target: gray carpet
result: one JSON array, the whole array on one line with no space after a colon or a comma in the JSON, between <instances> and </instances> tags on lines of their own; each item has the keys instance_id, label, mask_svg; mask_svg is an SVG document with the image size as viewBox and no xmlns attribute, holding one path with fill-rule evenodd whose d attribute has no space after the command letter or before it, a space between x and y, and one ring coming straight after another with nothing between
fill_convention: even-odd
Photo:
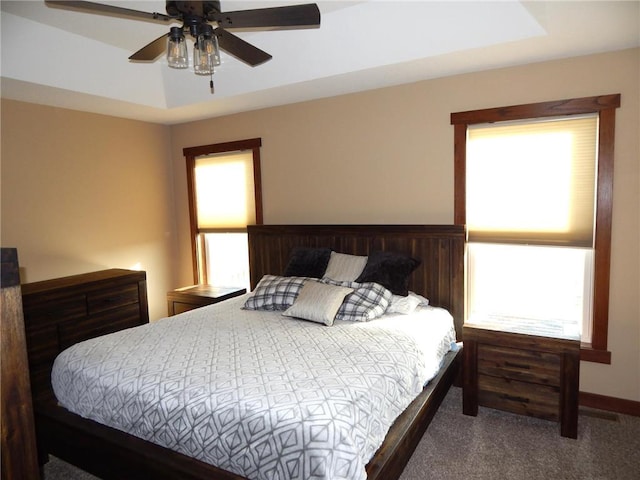
<instances>
[{"instance_id":1,"label":"gray carpet","mask_svg":"<svg viewBox=\"0 0 640 480\"><path fill-rule=\"evenodd\" d=\"M477 417L469 417L462 414L461 389L452 387L402 475L400 480L447 479L485 480L506 479L545 480L550 479L613 480L640 479L640 418L592 410L582 410L579 418L578 441L559 436L559 424L492 410L481 407ZM72 467L57 459L52 459L45 467L45 480L95 480L96 478Z\"/></svg>"}]
</instances>

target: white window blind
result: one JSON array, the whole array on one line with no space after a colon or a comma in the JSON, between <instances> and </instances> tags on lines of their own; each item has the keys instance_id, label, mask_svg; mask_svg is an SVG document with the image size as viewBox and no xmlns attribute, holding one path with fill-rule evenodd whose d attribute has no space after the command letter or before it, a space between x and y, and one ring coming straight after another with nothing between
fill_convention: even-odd
<instances>
[{"instance_id":1,"label":"white window blind","mask_svg":"<svg viewBox=\"0 0 640 480\"><path fill-rule=\"evenodd\" d=\"M593 247L596 175L597 115L557 119L533 120L469 126L467 139L466 214L469 241L588 247Z\"/></svg>"},{"instance_id":2,"label":"white window blind","mask_svg":"<svg viewBox=\"0 0 640 480\"><path fill-rule=\"evenodd\" d=\"M253 165L253 152L249 150L197 158L195 162L195 173L194 177L196 196L197 224L198 230L239 231L246 231L247 225L256 223L255 195Z\"/></svg>"}]
</instances>

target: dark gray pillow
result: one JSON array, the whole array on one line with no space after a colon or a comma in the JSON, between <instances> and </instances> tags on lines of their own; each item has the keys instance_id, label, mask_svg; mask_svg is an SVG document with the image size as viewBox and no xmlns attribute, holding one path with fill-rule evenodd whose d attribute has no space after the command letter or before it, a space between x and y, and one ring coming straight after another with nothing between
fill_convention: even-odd
<instances>
[{"instance_id":1,"label":"dark gray pillow","mask_svg":"<svg viewBox=\"0 0 640 480\"><path fill-rule=\"evenodd\" d=\"M366 265L363 271L356 281L360 283L369 282L374 282L383 286L389 290L394 294L404 296L408 296L408 282L410 274L420 265L421 261L400 253L376 251L370 254Z\"/></svg>"},{"instance_id":2,"label":"dark gray pillow","mask_svg":"<svg viewBox=\"0 0 640 480\"><path fill-rule=\"evenodd\" d=\"M327 248L299 247L295 247L292 251L287 265L284 272L284 276L291 276L315 278L321 278L324 274L328 265L331 253L331 249Z\"/></svg>"}]
</instances>

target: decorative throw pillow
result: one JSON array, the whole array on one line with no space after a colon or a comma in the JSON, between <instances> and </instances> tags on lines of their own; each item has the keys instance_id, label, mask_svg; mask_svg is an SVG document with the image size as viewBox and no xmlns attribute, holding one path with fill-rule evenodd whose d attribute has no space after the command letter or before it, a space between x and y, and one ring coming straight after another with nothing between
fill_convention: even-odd
<instances>
[{"instance_id":1,"label":"decorative throw pillow","mask_svg":"<svg viewBox=\"0 0 640 480\"><path fill-rule=\"evenodd\" d=\"M331 253L329 262L323 278L328 278L337 281L346 281L351 282L356 280L360 276L364 269L367 262L367 257L339 253L332 251Z\"/></svg>"},{"instance_id":2,"label":"decorative throw pillow","mask_svg":"<svg viewBox=\"0 0 640 480\"><path fill-rule=\"evenodd\" d=\"M282 313L286 316L300 318L323 324L329 326L333 324L336 314L340 308L345 297L354 290L350 288L330 285L310 280L305 283L293 305Z\"/></svg>"},{"instance_id":3,"label":"decorative throw pillow","mask_svg":"<svg viewBox=\"0 0 640 480\"><path fill-rule=\"evenodd\" d=\"M404 296L408 296L408 282L410 274L416 269L421 262L418 260L403 254L388 252L377 251L369 255L367 263L362 273L356 280L358 282L373 282L381 284L388 289L394 294Z\"/></svg>"},{"instance_id":4,"label":"decorative throw pillow","mask_svg":"<svg viewBox=\"0 0 640 480\"><path fill-rule=\"evenodd\" d=\"M246 300L244 305L244 309L253 310L266 310L270 311L281 310L285 310L293 304L304 284L307 279L303 277L285 277L269 275L264 275L254 290L253 295Z\"/></svg>"},{"instance_id":5,"label":"decorative throw pillow","mask_svg":"<svg viewBox=\"0 0 640 480\"><path fill-rule=\"evenodd\" d=\"M299 277L320 278L324 275L331 255L331 249L327 248L295 247L292 251L289 260L284 272L284 276L288 277L295 276Z\"/></svg>"},{"instance_id":6,"label":"decorative throw pillow","mask_svg":"<svg viewBox=\"0 0 640 480\"><path fill-rule=\"evenodd\" d=\"M335 320L358 321L365 322L379 317L385 313L392 295L390 291L379 284L375 283L339 282L324 278L321 282L334 285L352 288L353 292L346 296L336 316Z\"/></svg>"}]
</instances>

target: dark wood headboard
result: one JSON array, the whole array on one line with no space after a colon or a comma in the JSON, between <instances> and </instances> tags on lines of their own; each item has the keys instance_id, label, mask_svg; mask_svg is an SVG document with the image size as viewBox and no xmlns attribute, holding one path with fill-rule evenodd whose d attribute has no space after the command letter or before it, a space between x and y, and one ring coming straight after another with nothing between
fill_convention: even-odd
<instances>
[{"instance_id":1,"label":"dark wood headboard","mask_svg":"<svg viewBox=\"0 0 640 480\"><path fill-rule=\"evenodd\" d=\"M280 275L284 272L292 248L299 246L306 247L328 247L337 252L358 255L365 255L378 250L404 253L421 260L421 264L410 278L409 289L428 298L431 305L446 308L454 317L459 341L461 337L464 315L464 258L465 228L461 225L255 225L248 227L250 269L252 289L265 274Z\"/></svg>"}]
</instances>

